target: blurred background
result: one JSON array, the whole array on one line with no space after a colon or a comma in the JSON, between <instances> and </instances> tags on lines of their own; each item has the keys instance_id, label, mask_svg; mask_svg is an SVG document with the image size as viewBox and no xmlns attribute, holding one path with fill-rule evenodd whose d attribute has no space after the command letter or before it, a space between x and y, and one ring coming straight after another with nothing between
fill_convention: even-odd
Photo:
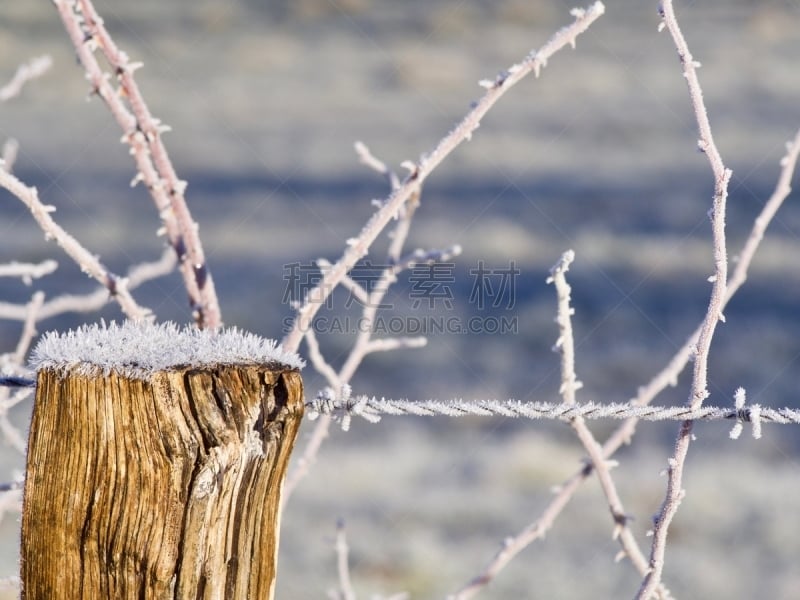
<instances>
[{"instance_id":1,"label":"blurred background","mask_svg":"<svg viewBox=\"0 0 800 600\"><path fill-rule=\"evenodd\" d=\"M428 347L370 356L352 382L356 392L389 397L558 399L559 357L550 350L557 337L554 290L544 282L550 268L567 248L577 252L571 271L580 401L625 402L668 362L705 315L713 270L708 217L714 182L705 156L696 151L696 125L672 40L658 26L657 2L609 0L606 13L571 48L556 54L538 79L526 79L502 98L475 134L427 180L406 249L463 246L464 253L447 265L446 298L420 303L412 272L399 280L387 298L385 318L506 319L509 331L431 335ZM563 1L342 0L179 2L95 0L115 41L143 68L135 75L154 115L173 128L164 136L203 240L226 322L278 340L291 313L291 264L310 267L319 256L334 261L374 210L369 201L387 195L387 182L359 163L352 144L359 139L393 168L432 149L483 92L476 82L496 76L572 20ZM354 583L361 597L406 590L415 598L442 597L467 581L494 555L502 539L537 518L555 486L581 466L582 449L566 425L503 420L386 418L377 426L357 422L349 433L334 432L284 515L278 598L319 598L336 583L333 543L337 517L347 521ZM128 186L136 171L117 125L97 97L87 100L88 85L52 3L6 0L0 10L0 82L9 80L20 63L47 52L54 58L51 71L0 108L0 137L20 140L15 173L57 209L55 219L116 272L161 255L158 216L144 188ZM728 440L729 424L700 424L687 466L687 497L671 531L665 581L678 597L792 598L800 588L797 496L800 492L797 429L769 427L759 442ZM729 251L733 260L777 180L780 159L799 125L800 8L794 1L677 3L676 12L697 61L717 145L733 175L728 208ZM749 402L795 407L800 354L800 211L791 195L768 231L744 288L730 304L711 351L709 404L728 405L737 386L746 387ZM595 481L589 481L546 539L531 546L482 593L487 598L632 597L639 580L629 564L616 564L609 514ZM30 287L11 279L0 280L0 301L26 303L36 288L55 295L93 291L96 285L42 235L22 203L4 192L0 198L0 262L57 259L60 269ZM616 478L641 544L664 494L663 470L678 425L641 424L633 445L622 450ZM182 282L175 274L137 288L133 296L164 320L191 321ZM480 266L495 274L519 270L501 301L479 303L472 295ZM8 515L0 524L0 576L16 572L18 522ZM115 304L93 315L69 314L40 323L40 332L122 317ZM340 366L354 336L333 331L319 337L328 362ZM683 403L688 396L689 374L655 400L658 404ZM0 320L2 352L13 350L21 323ZM341 289L327 317L359 314ZM10 448L2 449L6 481L24 460ZM314 395L325 383L309 366L304 372L307 394ZM368 258L373 265L385 265L385 235ZM30 404L16 408L14 421L25 428ZM591 429L603 440L614 424L596 422ZM311 428L305 423L295 452L298 456Z\"/></svg>"}]
</instances>

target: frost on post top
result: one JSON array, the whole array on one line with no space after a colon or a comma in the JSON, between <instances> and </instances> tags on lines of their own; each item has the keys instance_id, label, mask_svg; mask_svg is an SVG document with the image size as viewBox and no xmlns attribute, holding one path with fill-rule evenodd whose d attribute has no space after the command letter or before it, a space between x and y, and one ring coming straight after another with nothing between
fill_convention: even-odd
<instances>
[{"instance_id":1,"label":"frost on post top","mask_svg":"<svg viewBox=\"0 0 800 600\"><path fill-rule=\"evenodd\" d=\"M86 325L66 333L51 332L44 335L33 351L31 362L36 369L52 368L66 371L74 367L87 374L115 371L127 377L146 379L155 372L180 367L205 367L217 365L232 365L276 364L291 368L302 368L305 364L296 354L285 351L273 341L234 328L217 331L201 330L191 327L181 328L173 323L154 324L145 322L126 321L119 325L115 323Z\"/></svg>"}]
</instances>

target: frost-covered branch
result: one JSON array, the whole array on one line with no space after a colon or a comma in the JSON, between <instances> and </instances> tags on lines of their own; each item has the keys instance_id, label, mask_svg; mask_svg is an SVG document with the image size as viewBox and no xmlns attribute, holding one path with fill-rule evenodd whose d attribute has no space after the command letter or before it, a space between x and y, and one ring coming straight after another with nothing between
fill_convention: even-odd
<instances>
[{"instance_id":1,"label":"frost-covered branch","mask_svg":"<svg viewBox=\"0 0 800 600\"><path fill-rule=\"evenodd\" d=\"M357 141L354 146L361 163L367 166L385 177L386 177L392 192L400 187L400 181L396 173L386 165L386 163L375 157L367 146L362 141Z\"/></svg>"},{"instance_id":2,"label":"frost-covered branch","mask_svg":"<svg viewBox=\"0 0 800 600\"><path fill-rule=\"evenodd\" d=\"M337 532L335 546L337 561L337 571L339 583L338 589L328 591L328 597L332 600L356 600L357 596L353 587L350 574L348 557L349 553L349 549L345 531L344 520L340 519L337 523ZM401 592L386 597L374 594L371 596L372 600L408 600L409 596L406 592Z\"/></svg>"},{"instance_id":3,"label":"frost-covered branch","mask_svg":"<svg viewBox=\"0 0 800 600\"><path fill-rule=\"evenodd\" d=\"M532 52L520 63L512 66L506 74L490 85L482 98L459 124L441 140L433 152L411 168L411 172L399 186L386 165L374 157L366 146L357 143L356 150L363 162L372 168L387 175L391 188L391 193L364 227L357 238L349 240L347 249L339 260L327 269L318 285L309 293L297 311L292 329L284 338L282 345L287 351L295 351L306 333L312 329L314 317L331 292L347 275L360 258L364 256L373 242L392 218L399 218L389 250L389 261L402 269L400 255L419 196L422 183L435 167L461 143L469 139L483 117L500 97L512 86L532 71L537 75L550 56L568 44L575 45L575 38L604 13L605 8L602 2L595 2L588 10L573 10L574 23L557 32L538 52ZM365 305L362 323L370 324L361 329L350 353L338 375L335 389L343 389L369 351L380 348L370 345L374 320L378 306L396 277L396 269L385 269L380 280L371 293L370 302ZM283 501L286 502L300 480L307 472L328 432L331 420L326 416L322 416L293 472L288 475L284 487ZM408 261L407 265L420 263L420 257L415 257L414 262ZM453 247L452 254L460 254L460 247Z\"/></svg>"},{"instance_id":4,"label":"frost-covered branch","mask_svg":"<svg viewBox=\"0 0 800 600\"><path fill-rule=\"evenodd\" d=\"M37 279L47 275L53 272L57 269L58 263L54 260L46 260L37 264L13 262L6 264L0 264L0 277L13 277L20 278L26 285L30 285L33 279Z\"/></svg>"},{"instance_id":5,"label":"frost-covered branch","mask_svg":"<svg viewBox=\"0 0 800 600\"><path fill-rule=\"evenodd\" d=\"M714 141L697 73L700 63L694 60L676 19L671 0L663 0L659 9L663 19L663 24L670 33L675 43L688 87L699 130L698 148L707 155L714 177L714 191L711 218L715 272L711 278L712 288L708 309L701 327L694 353L694 368L689 403L694 408L700 407L709 394L707 383L708 360L712 339L718 322L724 320L723 311L725 301L728 271L725 226L725 218L728 187L732 172L724 166L722 159ZM691 439L692 421L687 419L681 425L678 433L673 457L668 460L668 479L666 496L655 522L650 557L650 568L643 580L637 596L637 600L646 600L653 595L661 581L669 526L685 494L682 485L682 474Z\"/></svg>"},{"instance_id":6,"label":"frost-covered branch","mask_svg":"<svg viewBox=\"0 0 800 600\"><path fill-rule=\"evenodd\" d=\"M648 572L648 563L628 525L629 519L610 472L614 463L603 456L602 448L589 429L583 417L578 416L570 420L570 424L587 452L609 506L614 525L613 538L619 541L621 548L618 558L628 557L641 576ZM576 393L583 385L577 380L575 369L574 337L571 317L574 311L570 304L571 288L566 279L566 273L574 259L574 252L570 250L563 255L558 263L552 268L548 283L553 283L557 291L558 304L556 321L559 326L559 337L553 349L561 352L562 378L560 391L565 405L576 405ZM508 560L525 547L518 542L506 548L506 556ZM669 592L662 587L659 591L659 596L663 598L670 597Z\"/></svg>"},{"instance_id":7,"label":"frost-covered branch","mask_svg":"<svg viewBox=\"0 0 800 600\"><path fill-rule=\"evenodd\" d=\"M10 172L12 172L18 155L19 147L19 143L15 138L10 138L4 141L0 155L1 162L0 163L0 169Z\"/></svg>"},{"instance_id":8,"label":"frost-covered branch","mask_svg":"<svg viewBox=\"0 0 800 600\"><path fill-rule=\"evenodd\" d=\"M428 175L456 148L464 141L469 140L485 115L500 98L514 85L531 72L538 75L551 56L566 45L575 45L576 38L604 13L605 7L599 0L585 10L573 10L574 22L558 31L541 49L532 52L521 62L512 66L503 74L490 82L482 82L487 89L482 98L475 103L473 108L455 128L444 137L432 151L411 168L410 172L397 189L392 192L355 238L348 240L347 249L314 289L310 291L296 314L292 329L285 337L282 343L287 350L294 351L299 347L304 334L312 325L314 317L332 291L342 279L368 251L374 241L390 221L398 215L408 200L417 192Z\"/></svg>"},{"instance_id":9,"label":"frost-covered branch","mask_svg":"<svg viewBox=\"0 0 800 600\"><path fill-rule=\"evenodd\" d=\"M648 406L665 388L676 385L678 377L690 360L701 330L699 326L660 372L641 388L629 404L618 405L621 410L617 413L624 421L602 446L603 456L608 461L622 445L630 443L640 419L648 420L652 417L658 420L667 415L661 407ZM514 547L512 541L527 545L536 540L543 538L582 483L590 477L594 470L590 462L556 487L557 493L539 517L513 538L508 538L483 572L474 578L452 597L461 600L471 597L491 579L509 559ZM782 167L775 190L756 219L754 225L737 262L723 301L727 304L746 280L749 267L763 237L764 232L791 190L790 184L800 153L800 129L793 140L787 143L787 153L780 161ZM796 423L800 414L787 409L768 411L776 423ZM737 409L735 415L729 412L719 418L737 418L737 423L753 421L749 410L741 412ZM759 424L763 408L756 407L753 436L761 435ZM581 416L587 418L611 416L606 413L595 413L593 409L586 412L581 411ZM673 415L678 421L688 418L686 413ZM643 406L652 409L653 413L638 412ZM691 418L696 420L704 417L694 413ZM555 411L560 410L560 405L549 405ZM562 418L554 411L551 418Z\"/></svg>"},{"instance_id":10,"label":"frost-covered branch","mask_svg":"<svg viewBox=\"0 0 800 600\"><path fill-rule=\"evenodd\" d=\"M126 280L109 271L100 261L52 219L50 214L55 208L41 204L36 188L27 186L10 173L0 170L0 185L24 203L28 208L48 239L53 239L80 267L83 271L103 285L119 304L122 310L130 319L137 320L149 318L151 314L149 310L139 306L130 294Z\"/></svg>"},{"instance_id":11,"label":"frost-covered branch","mask_svg":"<svg viewBox=\"0 0 800 600\"><path fill-rule=\"evenodd\" d=\"M0 88L0 102L4 102L18 95L26 83L31 80L40 77L49 70L52 65L52 58L48 55L44 55L30 60L30 61L19 66L15 74L10 81Z\"/></svg>"},{"instance_id":12,"label":"frost-covered branch","mask_svg":"<svg viewBox=\"0 0 800 600\"><path fill-rule=\"evenodd\" d=\"M12 382L22 382L24 378L15 376L27 373L24 364L30 346L37 333L36 328L38 313L42 306L44 299L44 292L35 292L26 307L27 314L14 352L1 357L0 364L0 371L3 375L12 374L9 378ZM27 445L23 434L8 420L8 412L15 406L30 396L33 388L27 386L23 389L17 390L12 394L10 389L6 387L0 388L0 429L3 439L23 455L25 454Z\"/></svg>"},{"instance_id":13,"label":"frost-covered branch","mask_svg":"<svg viewBox=\"0 0 800 600\"><path fill-rule=\"evenodd\" d=\"M723 305L724 309L746 280L749 268L766 230L776 213L791 191L791 182L800 154L800 129L793 140L787 143L787 152L781 160L781 169L775 189L756 219L746 242L740 253L727 287ZM670 360L665 367L644 386L640 388L636 396L631 402L638 405L647 405L665 389L676 385L679 375L690 361L701 331L701 326L698 326L689 338ZM604 444L608 457L624 444L628 443L635 432L636 420L632 419L620 426Z\"/></svg>"},{"instance_id":14,"label":"frost-covered branch","mask_svg":"<svg viewBox=\"0 0 800 600\"><path fill-rule=\"evenodd\" d=\"M95 93L103 99L124 133L122 141L130 145L138 171L131 184L143 181L152 196L164 225L164 231L180 262L180 268L187 291L196 324L200 327L216 328L221 325L221 315L212 277L208 269L198 231L185 200L186 182L178 178L161 139L161 134L170 129L152 116L133 76L134 71L142 65L130 61L127 55L118 49L90 0L54 0L55 4ZM100 66L94 53L99 48L112 67L120 87L116 89L108 76Z\"/></svg>"},{"instance_id":15,"label":"frost-covered branch","mask_svg":"<svg viewBox=\"0 0 800 600\"><path fill-rule=\"evenodd\" d=\"M108 303L109 295L107 288L101 286L94 292L83 295L75 295L67 294L56 297L46 302L38 312L38 320L42 321L69 312L85 313L98 310ZM173 271L177 262L174 252L167 247L159 260L142 263L131 267L125 277L127 281L127 289L131 291L146 282L165 275ZM0 302L0 319L22 320L26 318L26 306Z\"/></svg>"},{"instance_id":16,"label":"frost-covered branch","mask_svg":"<svg viewBox=\"0 0 800 600\"><path fill-rule=\"evenodd\" d=\"M349 382L367 355L374 352L420 347L427 343L426 338L393 338L374 340L372 336L377 313L390 287L396 280L398 274L416 264L448 259L460 253L460 246L447 251L414 252L415 261L398 259L407 238L415 210L404 209L391 233L392 240L388 252L388 266L382 270L377 282L369 292L346 274L341 281L358 298L363 307L358 334L342 367L338 373L325 359L320 349L313 327L308 328L304 336L309 349L309 359L318 372L326 378L329 389L335 390L339 397L350 397ZM286 478L282 499L286 503L302 478L306 476L329 432L331 416L321 415L295 467ZM389 168L375 157L363 143L358 143L355 148L364 163L370 164L364 157L379 164L389 173ZM325 272L333 267L327 261L319 259L318 263ZM419 204L419 194L415 194L409 201Z\"/></svg>"},{"instance_id":17,"label":"frost-covered branch","mask_svg":"<svg viewBox=\"0 0 800 600\"><path fill-rule=\"evenodd\" d=\"M337 523L337 531L335 547L337 558L337 569L339 584L339 589L328 596L334 600L356 600L356 595L351 582L348 559L349 549L347 542L343 519Z\"/></svg>"}]
</instances>

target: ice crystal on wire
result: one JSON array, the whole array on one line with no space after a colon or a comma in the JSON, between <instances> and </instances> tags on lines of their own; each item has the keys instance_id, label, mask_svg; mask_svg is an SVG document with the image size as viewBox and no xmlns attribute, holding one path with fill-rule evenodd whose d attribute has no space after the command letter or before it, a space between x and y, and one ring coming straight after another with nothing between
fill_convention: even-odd
<instances>
[{"instance_id":1,"label":"ice crystal on wire","mask_svg":"<svg viewBox=\"0 0 800 600\"><path fill-rule=\"evenodd\" d=\"M31 362L34 368L78 369L88 374L98 372L108 373L113 370L125 376L146 379L156 372L173 368L239 364L277 364L292 368L303 368L304 362L296 354L286 351L274 341L234 328L216 330L202 330L189 326L182 328L173 323L154 324L146 322L125 321L121 325L114 322L88 325L64 333L52 332L45 334L34 349Z\"/></svg>"}]
</instances>

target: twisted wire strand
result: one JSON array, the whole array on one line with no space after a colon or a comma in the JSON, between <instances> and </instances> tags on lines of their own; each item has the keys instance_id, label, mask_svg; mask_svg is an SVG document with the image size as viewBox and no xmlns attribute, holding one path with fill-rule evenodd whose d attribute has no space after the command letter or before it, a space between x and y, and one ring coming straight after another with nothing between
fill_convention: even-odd
<instances>
[{"instance_id":1,"label":"twisted wire strand","mask_svg":"<svg viewBox=\"0 0 800 600\"><path fill-rule=\"evenodd\" d=\"M322 415L330 415L348 425L352 417L357 416L376 423L384 415L400 416L404 415L423 416L498 416L514 418L565 420L581 417L588 419L602 419L607 418L620 420L636 418L646 421L687 420L713 421L718 420L735 420L741 423L755 423L800 424L800 410L786 407L775 409L754 404L729 407L703 406L694 410L688 406L643 406L626 403L603 404L591 402L580 404L572 404L537 402L525 402L517 400L433 400L415 401L350 395L348 388L337 395L327 390L305 403L310 418L314 419ZM35 387L35 380L22 377L6 376L0 378L0 385L12 387Z\"/></svg>"},{"instance_id":2,"label":"twisted wire strand","mask_svg":"<svg viewBox=\"0 0 800 600\"><path fill-rule=\"evenodd\" d=\"M524 402L516 400L484 400L466 401L458 399L445 401L435 400L416 401L391 399L362 396L350 397L344 396L334 397L330 394L322 394L313 400L307 401L306 407L312 419L324 414L346 422L356 415L376 423L383 415L448 416L499 416L516 418L568 420L578 417L589 419L619 419L636 418L648 421L681 420L734 420L759 425L764 422L783 424L800 424L800 410L787 408L775 409L754 405L727 407L703 406L696 409L685 406L642 406L625 403L601 404L597 403L569 404L538 402Z\"/></svg>"}]
</instances>

